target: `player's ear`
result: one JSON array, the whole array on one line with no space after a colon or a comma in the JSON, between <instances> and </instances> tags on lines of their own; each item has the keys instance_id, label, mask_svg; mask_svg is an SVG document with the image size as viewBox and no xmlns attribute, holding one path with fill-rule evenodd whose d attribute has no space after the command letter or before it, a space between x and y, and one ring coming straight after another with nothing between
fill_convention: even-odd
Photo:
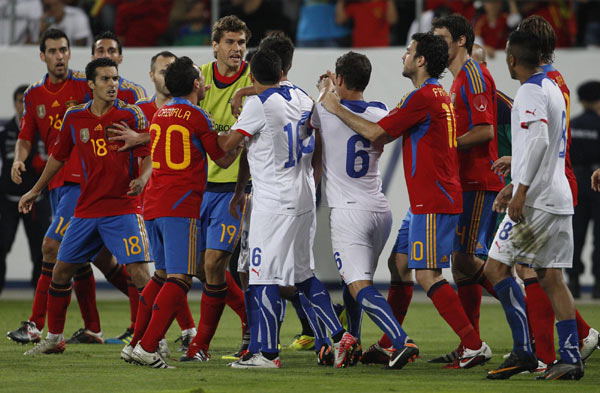
<instances>
[{"instance_id":1,"label":"player's ear","mask_svg":"<svg viewBox=\"0 0 600 393\"><path fill-rule=\"evenodd\" d=\"M95 85L94 81L90 80L87 81L87 82L90 89L93 90L95 86Z\"/></svg>"},{"instance_id":2,"label":"player's ear","mask_svg":"<svg viewBox=\"0 0 600 393\"><path fill-rule=\"evenodd\" d=\"M467 36L461 35L457 41L458 46L461 47L465 47L466 45L466 37Z\"/></svg>"},{"instance_id":3,"label":"player's ear","mask_svg":"<svg viewBox=\"0 0 600 393\"><path fill-rule=\"evenodd\" d=\"M252 83L255 83L255 79L252 72L250 72L249 77L250 75L250 79Z\"/></svg>"},{"instance_id":4,"label":"player's ear","mask_svg":"<svg viewBox=\"0 0 600 393\"><path fill-rule=\"evenodd\" d=\"M42 62L45 62L45 54L44 52L40 52L40 58Z\"/></svg>"},{"instance_id":5,"label":"player's ear","mask_svg":"<svg viewBox=\"0 0 600 393\"><path fill-rule=\"evenodd\" d=\"M344 77L340 74L336 74L336 78L334 82L334 86L342 86L344 82Z\"/></svg>"}]
</instances>

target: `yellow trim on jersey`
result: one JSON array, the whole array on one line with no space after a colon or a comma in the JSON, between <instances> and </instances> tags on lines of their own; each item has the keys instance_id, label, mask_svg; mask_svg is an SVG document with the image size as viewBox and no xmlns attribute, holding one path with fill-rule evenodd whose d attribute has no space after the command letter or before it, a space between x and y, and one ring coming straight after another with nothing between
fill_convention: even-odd
<instances>
[{"instance_id":1,"label":"yellow trim on jersey","mask_svg":"<svg viewBox=\"0 0 600 393\"><path fill-rule=\"evenodd\" d=\"M430 218L430 214L426 214L426 265L429 270L431 267L431 262L430 264L431 256L431 231Z\"/></svg>"},{"instance_id":2,"label":"yellow trim on jersey","mask_svg":"<svg viewBox=\"0 0 600 393\"><path fill-rule=\"evenodd\" d=\"M145 224L143 219L140 214L135 214L138 224L138 229L139 229L142 242L144 249L144 262L149 262L153 260L150 256L150 249L148 240L146 230Z\"/></svg>"},{"instance_id":3,"label":"yellow trim on jersey","mask_svg":"<svg viewBox=\"0 0 600 393\"><path fill-rule=\"evenodd\" d=\"M136 122L138 129L139 130L143 130L147 128L148 127L148 123L146 118L143 112L137 105L129 104L121 100L117 100L117 106L121 109L129 109L133 110L136 116Z\"/></svg>"},{"instance_id":4,"label":"yellow trim on jersey","mask_svg":"<svg viewBox=\"0 0 600 393\"><path fill-rule=\"evenodd\" d=\"M125 91L126 90L133 90L135 94L137 99L135 100L137 101L146 97L146 93L144 89L139 85L131 81L130 81L123 78L121 80L120 87L123 86Z\"/></svg>"}]
</instances>

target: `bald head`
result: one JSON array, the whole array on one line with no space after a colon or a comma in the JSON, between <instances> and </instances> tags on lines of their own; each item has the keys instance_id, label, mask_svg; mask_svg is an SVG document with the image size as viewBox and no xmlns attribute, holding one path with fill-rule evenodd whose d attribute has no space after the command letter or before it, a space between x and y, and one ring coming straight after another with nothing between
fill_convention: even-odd
<instances>
[{"instance_id":1,"label":"bald head","mask_svg":"<svg viewBox=\"0 0 600 393\"><path fill-rule=\"evenodd\" d=\"M486 65L487 64L486 59L486 53L483 47L477 44L473 44L472 52L471 55L472 59L476 61L477 63Z\"/></svg>"}]
</instances>

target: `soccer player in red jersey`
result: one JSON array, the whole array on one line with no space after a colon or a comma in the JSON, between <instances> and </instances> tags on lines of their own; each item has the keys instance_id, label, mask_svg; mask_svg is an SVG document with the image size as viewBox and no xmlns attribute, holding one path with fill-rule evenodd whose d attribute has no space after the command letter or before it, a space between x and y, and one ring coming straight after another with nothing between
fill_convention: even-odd
<instances>
[{"instance_id":1,"label":"soccer player in red jersey","mask_svg":"<svg viewBox=\"0 0 600 393\"><path fill-rule=\"evenodd\" d=\"M437 79L447 66L447 45L444 40L429 33L412 35L413 40L403 57L404 65L403 75L411 79L415 89L404 97L400 104L378 123L372 123L345 110L336 97L330 92L325 98L323 104L327 110L335 114L353 130L375 143L387 142L402 135L404 168L411 207L402 224L394 248L399 264L399 270L416 269L416 279L425 290L440 314L460 338L462 345L459 364L461 368L470 368L491 358L491 352L488 346L482 341L461 307L458 297L442 275L441 269L449 267L453 249L454 231L462 211L462 200L457 153L457 133L455 118L450 98Z\"/></svg>"},{"instance_id":2,"label":"soccer player in red jersey","mask_svg":"<svg viewBox=\"0 0 600 393\"><path fill-rule=\"evenodd\" d=\"M476 331L479 331L479 319L482 290L482 286L491 287L485 283L482 258L487 258L488 247L496 227L497 215L491 208L497 194L504 186L503 178L491 170L491 165L498 159L497 146L497 100L495 83L488 70L470 58L474 39L473 27L463 16L451 15L437 20L433 24L433 33L446 39L449 49L449 59L448 68L455 77L450 92L451 100L456 113L458 154L464 207L456 231L452 271L458 290L458 295L464 310ZM459 351L452 353L433 360L443 362L457 357Z\"/></svg>"},{"instance_id":3,"label":"soccer player in red jersey","mask_svg":"<svg viewBox=\"0 0 600 393\"><path fill-rule=\"evenodd\" d=\"M205 112L194 104L204 97L204 82L199 68L187 56L175 60L167 69L165 77L166 86L174 98L159 109L154 116L150 129L152 141L152 173L144 200L144 214L153 246L155 263L166 271L167 277L163 286L157 285L161 278L155 275L140 297L147 304L153 304L151 311L152 316L140 341L134 341L123 349L121 357L125 360L156 368L168 368L165 360L157 351L160 340L183 305L199 265L199 254L200 206L206 185L207 169L206 153L208 153L216 164L224 168L228 167L238 155L238 149L227 155L217 145L217 134L211 131L211 122ZM193 359L185 356L181 360L207 360L205 351L199 351ZM148 322L148 318L137 320L136 333L142 329L141 322Z\"/></svg>"},{"instance_id":4,"label":"soccer player in red jersey","mask_svg":"<svg viewBox=\"0 0 600 393\"><path fill-rule=\"evenodd\" d=\"M48 292L48 336L25 355L63 352L65 348L63 333L67 307L70 301L71 289L70 281L78 270L103 248L103 244L127 268L137 288L142 289L150 279L147 264L150 260L150 248L142 217L138 195L145 185L150 174L151 164L147 148L143 147L125 152L118 152L119 143L106 140L107 129L114 123L125 122L133 129L142 130L146 129L146 120L140 109L116 99L119 79L116 63L109 59L97 59L86 65L86 78L93 93L93 100L71 108L66 112L58 139L42 175L33 188L20 199L19 210L24 213L29 212L38 195L55 176L69 159L76 148L82 167L81 192L75 211L60 248ZM140 176L137 157L143 157L143 170Z\"/></svg>"},{"instance_id":5,"label":"soccer player in red jersey","mask_svg":"<svg viewBox=\"0 0 600 393\"><path fill-rule=\"evenodd\" d=\"M52 153L67 108L86 102L91 98L91 92L83 74L69 69L70 47L68 39L64 32L56 29L48 29L42 36L40 42L40 58L46 65L48 73L41 81L31 86L25 93L25 113L21 121L19 138L15 147L15 155L11 172L12 180L19 185L21 181L21 172L25 169L23 164L29 154L37 133L45 144L48 154ZM64 167L49 184L53 220L44 238L42 245L43 262L41 275L37 283L31 316L17 329L7 333L8 338L21 343L39 342L45 322L48 288L59 247L62 241L80 193L81 171L80 160L75 156L65 162ZM76 290L77 297L84 322L84 328L75 334L84 342L94 343L103 341L94 292L91 296ZM75 276L76 283L86 287L94 282L91 267L88 263ZM111 257L103 251L93 261L101 265Z\"/></svg>"}]
</instances>

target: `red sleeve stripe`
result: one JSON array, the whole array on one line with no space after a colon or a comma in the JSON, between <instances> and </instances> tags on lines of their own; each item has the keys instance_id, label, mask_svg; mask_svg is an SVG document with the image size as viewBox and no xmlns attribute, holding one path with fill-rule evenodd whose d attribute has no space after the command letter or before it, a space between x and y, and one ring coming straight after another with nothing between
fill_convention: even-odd
<instances>
[{"instance_id":1,"label":"red sleeve stripe","mask_svg":"<svg viewBox=\"0 0 600 393\"><path fill-rule=\"evenodd\" d=\"M244 130L242 129L236 129L235 131L239 132L245 136L250 137L251 137L253 136Z\"/></svg>"}]
</instances>

